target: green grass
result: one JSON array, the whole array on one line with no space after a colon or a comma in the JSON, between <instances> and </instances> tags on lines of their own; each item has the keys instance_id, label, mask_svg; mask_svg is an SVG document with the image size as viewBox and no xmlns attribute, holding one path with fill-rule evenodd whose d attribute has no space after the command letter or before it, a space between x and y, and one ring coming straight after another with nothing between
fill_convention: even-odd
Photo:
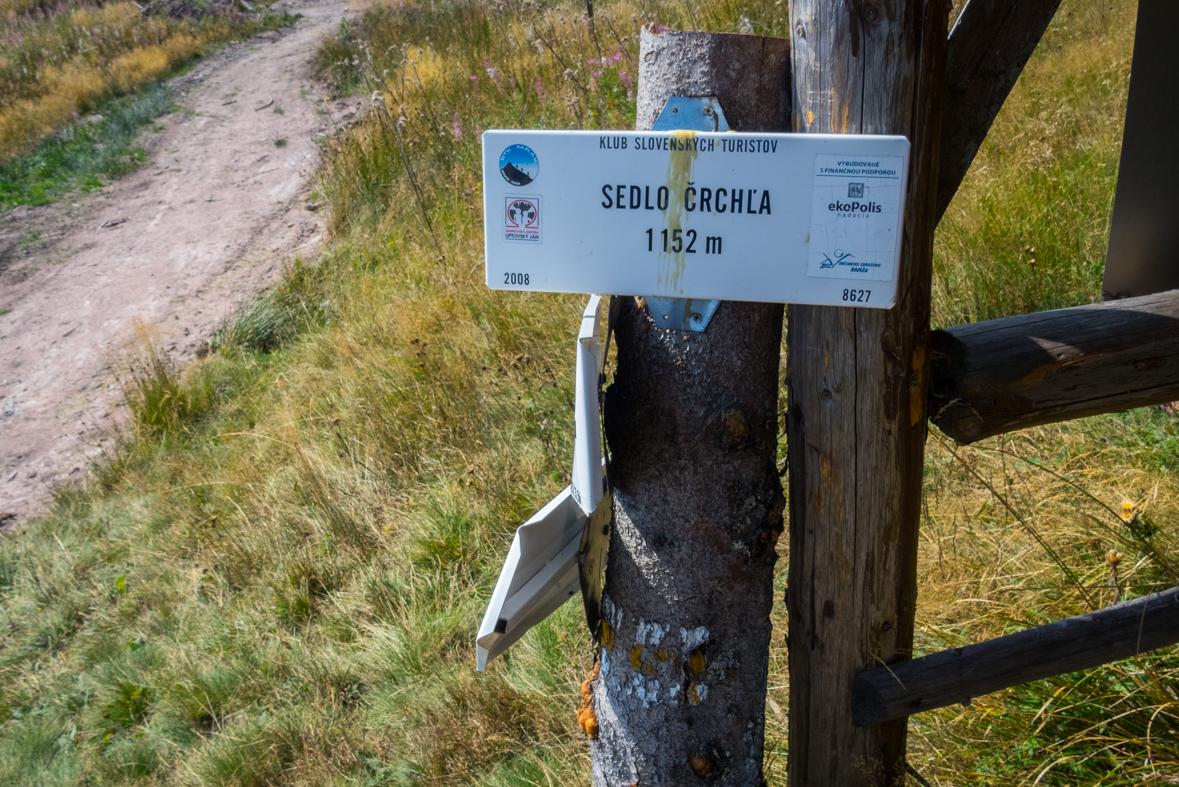
<instances>
[{"instance_id":1,"label":"green grass","mask_svg":"<svg viewBox=\"0 0 1179 787\"><path fill-rule=\"evenodd\" d=\"M783 33L788 19L782 6L709 2L699 6L617 3L597 10L598 45L587 35L577 3L503 8L440 2L424 7L373 7L322 45L319 68L344 92L383 92L386 108L333 140L316 197L326 200L335 242L324 260L290 266L278 287L249 304L215 333L209 357L180 373L148 341L118 372L131 412L126 443L96 463L91 482L59 492L51 514L0 538L0 783L494 785L589 784L588 756L574 714L591 653L578 606L564 606L482 675L474 674L473 634L514 528L569 481L573 341L583 297L487 291L483 283L478 133L493 126L624 127L633 124L634 38L639 22L738 31L745 15L758 32ZM1124 598L1175 583L1179 448L1174 420L1160 410L1141 410L1026 431L961 449L932 436L926 470L918 620L919 653L983 639L1108 604L1115 564ZM1119 141L1114 122L1124 103L1134 4L1066 1L937 234L935 317L942 324L1095 300ZM920 714L911 721L910 760L931 785L1064 785L1166 783L1179 773L1178 655L1172 650L979 698L971 706ZM785 780L787 680L783 637L774 635L767 737L769 781ZM599 46L615 65L592 64ZM1036 269L1021 254L1035 246Z\"/></svg>"},{"instance_id":2,"label":"green grass","mask_svg":"<svg viewBox=\"0 0 1179 787\"><path fill-rule=\"evenodd\" d=\"M132 170L146 159L146 150L134 144L141 127L175 110L170 88L160 81L138 95L117 99L100 108L101 121L70 126L40 144L31 154L0 164L0 209L21 205L38 205L52 202L75 188L85 191L100 189L104 178L112 178Z\"/></svg>"},{"instance_id":3,"label":"green grass","mask_svg":"<svg viewBox=\"0 0 1179 787\"><path fill-rule=\"evenodd\" d=\"M68 121L33 145L13 143L20 156L0 156L0 210L19 205L39 205L55 201L73 190L92 191L102 188L103 182L134 169L145 160L146 152L134 142L142 127L177 108L165 79L189 70L192 56L175 56L172 68L152 63L160 81L98 91L89 99L66 109L75 109ZM50 19L10 17L6 31L20 46L0 49L0 71L18 69L26 62L22 78L0 91L0 110L18 114L36 127L34 109L15 110L20 100L32 101L48 89L43 82L50 77L36 75L59 59L72 57L70 48L86 37L77 32L77 40L58 45L49 43L62 38L79 20L68 21L64 6L55 8L59 15ZM292 24L298 16L264 12L251 19L237 18L220 5L195 14L199 19L173 24L173 32L194 42L195 54L219 43ZM150 35L135 28L120 33L83 29L110 39L102 48L103 56L114 58L139 35L145 44L166 35L167 25L153 18L144 23L164 25ZM38 41L54 50L48 62L24 50ZM101 122L82 123L78 117L90 113L102 116ZM99 72L99 56L92 53L87 67ZM88 76L84 70L71 73L73 79L84 82ZM104 103L94 99L134 91ZM173 3L172 11L183 11L182 4ZM153 132L163 131L162 126L152 125Z\"/></svg>"},{"instance_id":4,"label":"green grass","mask_svg":"<svg viewBox=\"0 0 1179 787\"><path fill-rule=\"evenodd\" d=\"M934 320L939 327L1098 301L1118 164L1130 66L1135 3L1073 2L1058 13L979 152L969 175L947 210L936 234Z\"/></svg>"}]
</instances>

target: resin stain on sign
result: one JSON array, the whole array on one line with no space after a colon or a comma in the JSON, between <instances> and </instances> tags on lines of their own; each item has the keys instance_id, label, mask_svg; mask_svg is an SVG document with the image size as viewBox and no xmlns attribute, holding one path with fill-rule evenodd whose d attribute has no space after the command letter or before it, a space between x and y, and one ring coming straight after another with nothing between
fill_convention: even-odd
<instances>
[{"instance_id":1,"label":"resin stain on sign","mask_svg":"<svg viewBox=\"0 0 1179 787\"><path fill-rule=\"evenodd\" d=\"M690 130L672 131L672 144L669 156L666 183L670 196L670 201L665 217L665 225L670 237L674 237L678 231L681 237L684 229L685 198L687 186L692 183L692 169L698 154L696 146L690 142L697 132ZM658 283L661 293L683 293L681 284L686 263L686 252L681 239L678 252L671 250L676 247L673 241L661 255Z\"/></svg>"}]
</instances>

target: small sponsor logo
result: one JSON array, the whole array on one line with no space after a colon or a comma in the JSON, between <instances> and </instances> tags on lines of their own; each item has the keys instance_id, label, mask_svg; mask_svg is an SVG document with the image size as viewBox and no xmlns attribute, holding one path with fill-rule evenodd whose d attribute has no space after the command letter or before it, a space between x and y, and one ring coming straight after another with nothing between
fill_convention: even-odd
<instances>
[{"instance_id":1,"label":"small sponsor logo","mask_svg":"<svg viewBox=\"0 0 1179 787\"><path fill-rule=\"evenodd\" d=\"M861 213L880 213L884 210L880 204L873 202L862 203L858 201L846 202L842 202L837 201L829 204L828 209L830 212L834 212L850 214Z\"/></svg>"},{"instance_id":2,"label":"small sponsor logo","mask_svg":"<svg viewBox=\"0 0 1179 787\"><path fill-rule=\"evenodd\" d=\"M536 243L541 243L541 200L539 196L520 196L505 198L504 231L504 238L505 242Z\"/></svg>"},{"instance_id":3,"label":"small sponsor logo","mask_svg":"<svg viewBox=\"0 0 1179 787\"><path fill-rule=\"evenodd\" d=\"M507 182L515 186L524 186L534 181L539 173L539 161L533 150L526 145L518 144L513 144L504 149L499 159L499 167L501 174Z\"/></svg>"},{"instance_id":4,"label":"small sponsor logo","mask_svg":"<svg viewBox=\"0 0 1179 787\"><path fill-rule=\"evenodd\" d=\"M820 265L820 269L831 269L846 262L850 263L855 261L853 253L844 253L837 249L834 253L834 257L823 252L824 261Z\"/></svg>"},{"instance_id":5,"label":"small sponsor logo","mask_svg":"<svg viewBox=\"0 0 1179 787\"><path fill-rule=\"evenodd\" d=\"M859 199L864 197L864 183L848 183L848 192L847 197L850 199Z\"/></svg>"}]
</instances>

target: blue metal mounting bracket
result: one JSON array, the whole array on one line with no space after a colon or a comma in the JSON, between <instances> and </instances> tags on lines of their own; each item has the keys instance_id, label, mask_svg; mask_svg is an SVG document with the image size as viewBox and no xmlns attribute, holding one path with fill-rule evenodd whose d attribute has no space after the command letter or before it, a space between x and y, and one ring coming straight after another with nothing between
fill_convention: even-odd
<instances>
[{"instance_id":1,"label":"blue metal mounting bracket","mask_svg":"<svg viewBox=\"0 0 1179 787\"><path fill-rule=\"evenodd\" d=\"M654 131L687 130L707 132L727 132L729 128L722 109L716 97L685 97L673 96L668 98L653 126Z\"/></svg>"},{"instance_id":2,"label":"blue metal mounting bracket","mask_svg":"<svg viewBox=\"0 0 1179 787\"><path fill-rule=\"evenodd\" d=\"M668 99L653 126L655 131L688 130L708 132L727 132L729 127L717 97L687 97L673 96ZM720 304L720 300L711 300L646 297L646 302L650 316L659 327L678 331L704 332Z\"/></svg>"},{"instance_id":3,"label":"blue metal mounting bracket","mask_svg":"<svg viewBox=\"0 0 1179 787\"><path fill-rule=\"evenodd\" d=\"M703 333L719 306L720 300L682 299L647 297L646 301L649 313L657 326L673 330L686 330Z\"/></svg>"}]
</instances>

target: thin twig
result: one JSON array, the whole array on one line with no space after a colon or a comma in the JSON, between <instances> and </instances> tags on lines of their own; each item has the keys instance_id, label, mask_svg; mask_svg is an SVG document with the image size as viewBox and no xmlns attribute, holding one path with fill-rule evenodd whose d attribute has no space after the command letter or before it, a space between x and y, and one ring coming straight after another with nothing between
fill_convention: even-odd
<instances>
[{"instance_id":1,"label":"thin twig","mask_svg":"<svg viewBox=\"0 0 1179 787\"><path fill-rule=\"evenodd\" d=\"M588 26L590 34L595 44L596 50L600 61L602 59L602 55L599 43L596 34L594 22L594 13L592 0L585 0Z\"/></svg>"},{"instance_id":2,"label":"thin twig","mask_svg":"<svg viewBox=\"0 0 1179 787\"><path fill-rule=\"evenodd\" d=\"M419 206L435 247L440 257L444 256L432 226L421 190L414 175L402 138L401 130L394 122L393 127L395 131L403 163L412 187L416 195Z\"/></svg>"},{"instance_id":3,"label":"thin twig","mask_svg":"<svg viewBox=\"0 0 1179 787\"><path fill-rule=\"evenodd\" d=\"M933 787L910 763L906 762L905 764L906 772L916 780L923 787Z\"/></svg>"},{"instance_id":4,"label":"thin twig","mask_svg":"<svg viewBox=\"0 0 1179 787\"><path fill-rule=\"evenodd\" d=\"M431 121L432 126L436 129L442 127L433 111L433 104L427 96L415 62L411 60L409 62L414 71L416 81L425 107Z\"/></svg>"}]
</instances>

